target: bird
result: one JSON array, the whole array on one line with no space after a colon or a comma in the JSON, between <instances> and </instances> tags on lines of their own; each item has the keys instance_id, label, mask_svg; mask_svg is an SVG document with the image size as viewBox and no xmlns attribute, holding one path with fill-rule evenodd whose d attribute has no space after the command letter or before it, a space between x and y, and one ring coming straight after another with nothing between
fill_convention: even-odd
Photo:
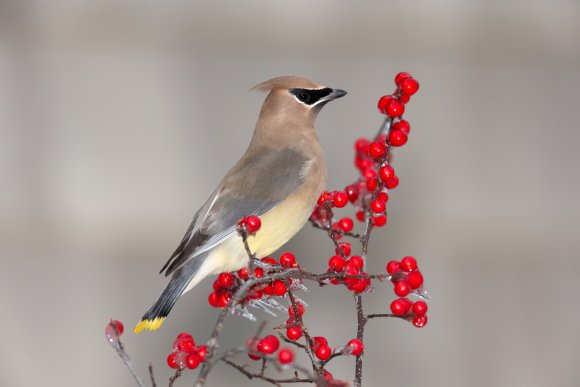
<instances>
[{"instance_id":1,"label":"bird","mask_svg":"<svg viewBox=\"0 0 580 387\"><path fill-rule=\"evenodd\" d=\"M183 238L160 272L171 278L153 306L145 313L134 329L135 334L145 330L154 331L161 326L178 299L209 275L235 271L248 266L249 260L243 241L237 231L237 224L243 217L256 214L261 220L261 229L255 234L246 238L251 250L257 258L262 258L276 251L294 236L308 220L320 195L326 189L326 165L322 149L314 125L319 112L324 105L347 94L344 90L330 88L298 76L282 76L259 84L251 89L267 93L261 109L249 146L241 158L227 173L195 215Z\"/></svg>"}]
</instances>

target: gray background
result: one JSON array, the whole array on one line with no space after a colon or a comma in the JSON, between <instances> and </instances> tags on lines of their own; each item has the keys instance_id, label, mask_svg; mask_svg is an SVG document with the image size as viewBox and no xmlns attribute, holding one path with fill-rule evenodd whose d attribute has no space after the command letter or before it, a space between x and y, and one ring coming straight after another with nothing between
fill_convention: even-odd
<instances>
[{"instance_id":1,"label":"gray background","mask_svg":"<svg viewBox=\"0 0 580 387\"><path fill-rule=\"evenodd\" d=\"M365 364L366 386L575 386L580 385L578 311L579 196L580 6L578 2L423 1L355 2L324 1L166 2L107 1L0 2L0 307L0 386L132 386L129 374L104 339L103 330L110 316L124 321L128 331L155 299L165 280L156 274L186 228L193 213L247 146L263 96L246 91L252 86L273 76L295 74L350 91L348 96L324 108L317 125L329 166L329 188L341 188L355 177L351 148L356 137L373 135L381 120L375 109L377 97L393 90L392 76L403 69L419 78L422 90L407 108L412 130L408 146L396 151L395 164L402 184L391 196L388 228L377 232L371 247L371 271L383 270L385 261L409 254L418 256L432 298L429 326L421 331L399 321L372 321L369 325ZM210 280L182 299L158 333L123 336L140 374L146 376L146 364L153 361L161 386L169 375L164 360L175 333L189 330L200 342L208 337L217 312L205 303ZM306 315L313 333L326 335L335 346L354 336L352 299L345 290L316 290L307 298L317 307ZM321 271L331 251L325 236L306 227L288 246L304 266ZM256 326L239 319L228 325L225 345L238 345ZM240 375L222 365L212 374L210 385L251 385ZM366 298L369 310L385 311L392 294L386 284ZM353 359L343 359L328 367L340 379L352 375ZM190 375L178 385L192 385Z\"/></svg>"}]
</instances>

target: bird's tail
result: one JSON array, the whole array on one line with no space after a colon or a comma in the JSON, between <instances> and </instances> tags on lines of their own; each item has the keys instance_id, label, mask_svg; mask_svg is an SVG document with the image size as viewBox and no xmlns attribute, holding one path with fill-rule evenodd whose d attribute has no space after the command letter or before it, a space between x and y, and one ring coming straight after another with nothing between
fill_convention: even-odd
<instances>
[{"instance_id":1,"label":"bird's tail","mask_svg":"<svg viewBox=\"0 0 580 387\"><path fill-rule=\"evenodd\" d=\"M134 333L139 333L144 329L152 331L156 330L161 327L165 319L181 295L196 284L207 275L200 272L201 262L199 262L204 260L199 258L198 262L194 262L179 269L174 273L172 278L155 303L144 315L134 329Z\"/></svg>"}]
</instances>

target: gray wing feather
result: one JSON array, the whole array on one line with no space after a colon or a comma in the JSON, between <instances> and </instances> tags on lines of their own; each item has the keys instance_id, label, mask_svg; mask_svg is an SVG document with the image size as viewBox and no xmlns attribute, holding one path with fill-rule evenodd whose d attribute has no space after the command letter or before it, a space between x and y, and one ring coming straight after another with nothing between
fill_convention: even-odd
<instances>
[{"instance_id":1,"label":"gray wing feather","mask_svg":"<svg viewBox=\"0 0 580 387\"><path fill-rule=\"evenodd\" d=\"M161 272L165 270L165 276L169 275L182 266L189 260L217 246L236 232L237 222L245 216L250 215L262 216L291 194L297 191L304 181L304 177L301 173L301 169L308 162L308 158L298 150L288 149L274 150L270 149L261 151L254 149L251 155L246 154L228 173L204 205L197 213L178 247L164 266Z\"/></svg>"}]
</instances>

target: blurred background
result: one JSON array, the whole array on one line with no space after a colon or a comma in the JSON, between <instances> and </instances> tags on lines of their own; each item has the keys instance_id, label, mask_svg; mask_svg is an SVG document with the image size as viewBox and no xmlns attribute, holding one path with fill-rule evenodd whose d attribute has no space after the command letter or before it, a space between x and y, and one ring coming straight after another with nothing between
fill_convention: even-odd
<instances>
[{"instance_id":1,"label":"blurred background","mask_svg":"<svg viewBox=\"0 0 580 387\"><path fill-rule=\"evenodd\" d=\"M161 386L171 374L164 361L177 332L190 331L200 343L209 337L217 312L206 304L211 282L206 281L180 301L161 330L136 336L130 330L156 298L166 281L157 273L176 246L196 209L247 147L263 97L247 89L274 76L296 74L349 92L348 96L325 107L316 125L329 165L329 188L342 188L354 178L352 143L360 136L373 136L383 117L376 112L376 99L393 90L393 76L403 70L412 73L422 85L405 114L413 127L408 145L396 151L394 163L402 184L391 194L388 228L376 232L371 247L370 272L382 271L387 260L414 254L418 258L432 299L428 326L419 330L399 320L372 321L368 324L364 379L367 386L579 386L580 311L576 297L580 272L579 216L580 2L426 1L291 1L197 2L173 1L0 1L0 341L0 386L134 386L134 381L104 338L104 328L111 316L126 323L125 344L143 378L151 361ZM326 335L334 346L355 336L352 296L345 290L313 289L306 297L315 308L306 315L313 333ZM322 271L332 250L323 233L306 228L283 249L293 251L304 266ZM257 326L237 318L227 323L224 347L238 346ZM220 366L211 374L209 386L254 385L228 366ZM379 285L365 300L369 311L385 311L393 295L388 284ZM353 359L339 359L328 368L339 379L353 376ZM177 385L192 385L192 372Z\"/></svg>"}]
</instances>

